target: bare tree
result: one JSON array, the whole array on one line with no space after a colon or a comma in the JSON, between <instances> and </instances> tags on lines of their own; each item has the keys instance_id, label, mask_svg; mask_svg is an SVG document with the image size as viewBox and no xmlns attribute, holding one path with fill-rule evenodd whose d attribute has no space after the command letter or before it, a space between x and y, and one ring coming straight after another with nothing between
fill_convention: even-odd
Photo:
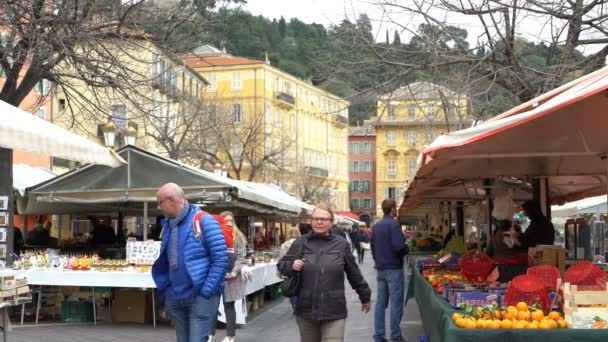
<instances>
[{"instance_id":1,"label":"bare tree","mask_svg":"<svg viewBox=\"0 0 608 342\"><path fill-rule=\"evenodd\" d=\"M133 104L142 107L142 102L147 100L140 90L142 85L148 85L151 77L149 73L144 74L135 67L136 62L152 63L132 51L140 51L149 47L145 42L152 42L161 47L174 40L183 40L183 34L194 34L180 29L184 25L197 26L200 31L211 22L200 13L207 9L231 1L198 1L196 6L190 1L100 0L0 0L0 26L2 33L2 48L0 52L0 67L5 81L0 90L0 99L17 107L36 85L43 80L51 81L53 86L61 89L68 98L98 110L100 100L97 96L110 96L131 100ZM76 86L84 82L88 88L86 92ZM154 36L146 32L153 27L158 31Z\"/></svg>"},{"instance_id":2,"label":"bare tree","mask_svg":"<svg viewBox=\"0 0 608 342\"><path fill-rule=\"evenodd\" d=\"M385 94L400 86L416 80L426 79L467 94L473 99L473 113L484 115L494 114L515 104L529 100L574 78L603 66L608 55L608 0L566 0L562 1L520 0L374 0L373 4L381 11L383 17L370 19L361 15L356 22L345 21L330 30L330 36L338 38L334 43L339 47L322 70L320 81L338 84L345 79L356 77L355 81L368 77L351 93L356 94L373 89L380 94ZM365 23L370 21L398 29L402 39L378 43ZM466 29L479 30L479 34L471 40ZM459 27L454 24L458 18L468 27ZM410 42L404 43L404 36L410 37ZM470 40L476 41L475 47L469 45Z\"/></svg>"},{"instance_id":3,"label":"bare tree","mask_svg":"<svg viewBox=\"0 0 608 342\"><path fill-rule=\"evenodd\" d=\"M237 179L250 181L259 180L277 183L277 175L286 175L294 172L292 160L294 145L294 137L290 136L289 132L279 127L272 129L272 125L263 121L263 115L254 112L255 108L248 108L241 104L227 104L223 101L208 97L203 100L198 106L191 106L185 111L190 113L182 116L186 118L191 118L193 122L184 121L183 125L187 126L187 133L184 137L179 158L192 164L205 169L213 169L219 165L227 171L229 176ZM251 115L244 115L245 111L253 113Z\"/></svg>"}]
</instances>

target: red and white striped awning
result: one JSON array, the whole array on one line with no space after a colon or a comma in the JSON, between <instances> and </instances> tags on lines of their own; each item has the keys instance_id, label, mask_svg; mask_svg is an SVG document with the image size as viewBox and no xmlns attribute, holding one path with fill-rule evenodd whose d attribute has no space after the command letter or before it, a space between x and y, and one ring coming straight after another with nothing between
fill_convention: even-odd
<instances>
[{"instance_id":1,"label":"red and white striped awning","mask_svg":"<svg viewBox=\"0 0 608 342\"><path fill-rule=\"evenodd\" d=\"M66 130L0 100L0 147L11 149L27 151L87 163L118 167L126 162L111 150L107 148Z\"/></svg>"},{"instance_id":2,"label":"red and white striped awning","mask_svg":"<svg viewBox=\"0 0 608 342\"><path fill-rule=\"evenodd\" d=\"M449 184L469 183L468 189L482 188L481 180L489 178L498 179L524 178L543 176L549 177L552 203L561 203L606 193L608 184L608 93L608 68L603 68L532 100L474 127L442 135L422 151L419 157L416 175L406 192L405 203L420 202L421 199L440 198L445 193L440 189L445 188L455 191ZM457 192L456 197L467 198L467 192Z\"/></svg>"}]
</instances>

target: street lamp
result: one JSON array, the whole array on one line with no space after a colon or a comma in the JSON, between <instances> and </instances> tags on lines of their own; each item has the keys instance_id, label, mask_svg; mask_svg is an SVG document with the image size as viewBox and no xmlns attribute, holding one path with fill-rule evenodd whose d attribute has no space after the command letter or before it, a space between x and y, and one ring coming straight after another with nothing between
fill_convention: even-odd
<instances>
[{"instance_id":1,"label":"street lamp","mask_svg":"<svg viewBox=\"0 0 608 342\"><path fill-rule=\"evenodd\" d=\"M104 137L105 146L109 148L113 148L114 147L117 129L116 125L112 122L111 118L108 118L107 122L103 125L102 129Z\"/></svg>"},{"instance_id":2,"label":"street lamp","mask_svg":"<svg viewBox=\"0 0 608 342\"><path fill-rule=\"evenodd\" d=\"M128 145L133 145L134 147L137 137L137 130L129 123L128 127L127 128L124 133L125 144Z\"/></svg>"}]
</instances>

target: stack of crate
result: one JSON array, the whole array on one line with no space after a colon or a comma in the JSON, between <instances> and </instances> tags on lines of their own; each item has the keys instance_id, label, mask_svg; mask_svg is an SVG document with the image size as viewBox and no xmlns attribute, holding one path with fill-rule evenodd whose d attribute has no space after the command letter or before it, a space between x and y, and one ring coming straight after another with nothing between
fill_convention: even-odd
<instances>
[{"instance_id":1,"label":"stack of crate","mask_svg":"<svg viewBox=\"0 0 608 342\"><path fill-rule=\"evenodd\" d=\"M0 276L0 301L3 302L20 303L24 302L31 301L31 295L27 280L25 277L21 278L15 278L15 276Z\"/></svg>"},{"instance_id":2,"label":"stack of crate","mask_svg":"<svg viewBox=\"0 0 608 342\"><path fill-rule=\"evenodd\" d=\"M582 291L578 290L576 285L571 285L569 282L563 285L564 301L564 313L566 322L569 328L582 329L608 329L608 284L606 284L606 289L601 291Z\"/></svg>"}]
</instances>

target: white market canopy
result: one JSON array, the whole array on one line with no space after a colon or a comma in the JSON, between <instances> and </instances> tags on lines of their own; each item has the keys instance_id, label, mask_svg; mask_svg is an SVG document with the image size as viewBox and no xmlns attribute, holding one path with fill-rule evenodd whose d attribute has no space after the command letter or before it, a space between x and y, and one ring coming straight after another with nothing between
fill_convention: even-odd
<instances>
[{"instance_id":1,"label":"white market canopy","mask_svg":"<svg viewBox=\"0 0 608 342\"><path fill-rule=\"evenodd\" d=\"M144 202L156 203L156 194L160 186L169 182L174 182L182 187L188 200L197 201L205 206L223 208L238 208L266 214L299 215L301 208L246 185L245 183L218 176L210 172L198 169L139 148L129 145L116 152L129 163L112 169L95 165L87 165L27 189L25 199L18 201L18 211L23 214L29 214L95 212L104 212L121 210L139 212ZM155 211L157 206L152 206L151 213Z\"/></svg>"},{"instance_id":2,"label":"white market canopy","mask_svg":"<svg viewBox=\"0 0 608 342\"><path fill-rule=\"evenodd\" d=\"M411 207L413 202L418 202L432 191L440 191L432 196L441 197L442 188L454 190L452 184L459 186L459 182L474 181L483 189L482 179L512 180L546 176L549 180L550 197L553 203L561 203L606 193L608 181L608 140L606 134L608 99L605 92L608 88L608 68L603 68L526 103L493 119L488 120L474 127L442 135L421 152L415 177L406 192L404 208ZM460 198L468 199L466 191L460 191ZM520 188L529 188L529 184L520 184Z\"/></svg>"},{"instance_id":3,"label":"white market canopy","mask_svg":"<svg viewBox=\"0 0 608 342\"><path fill-rule=\"evenodd\" d=\"M607 213L607 206L608 198L604 195L582 199L577 201L570 202L560 206L551 206L552 216L553 218L560 217L564 218L573 217L578 214L599 213Z\"/></svg>"},{"instance_id":4,"label":"white market canopy","mask_svg":"<svg viewBox=\"0 0 608 342\"><path fill-rule=\"evenodd\" d=\"M13 187L16 192L22 197L25 193L26 188L30 187L48 180L57 176L55 173L47 169L38 167L33 167L29 165L23 164L13 164Z\"/></svg>"},{"instance_id":5,"label":"white market canopy","mask_svg":"<svg viewBox=\"0 0 608 342\"><path fill-rule=\"evenodd\" d=\"M21 150L46 155L87 163L91 163L113 167L118 167L126 162L111 150L35 116L0 100L0 147L17 150Z\"/></svg>"}]
</instances>

